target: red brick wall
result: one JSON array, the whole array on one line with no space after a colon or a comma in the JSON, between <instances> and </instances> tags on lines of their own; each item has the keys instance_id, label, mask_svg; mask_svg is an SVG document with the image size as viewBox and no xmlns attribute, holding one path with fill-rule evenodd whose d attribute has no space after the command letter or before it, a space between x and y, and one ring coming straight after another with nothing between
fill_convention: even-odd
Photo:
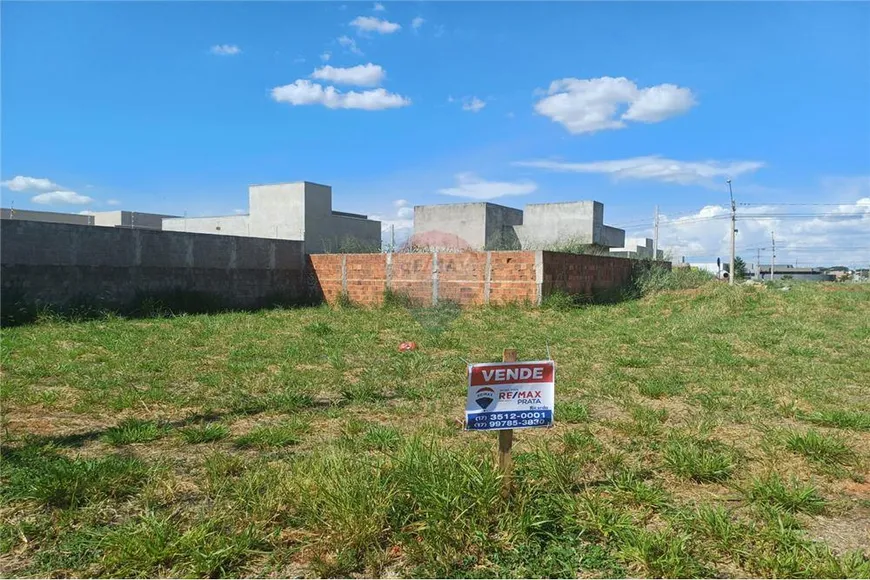
<instances>
[{"instance_id":1,"label":"red brick wall","mask_svg":"<svg viewBox=\"0 0 870 580\"><path fill-rule=\"evenodd\" d=\"M439 287L438 294L440 299L448 300L462 304L473 304L477 305L485 303L484 295L486 270L486 252L464 252L462 253L438 253Z\"/></svg>"},{"instance_id":2,"label":"red brick wall","mask_svg":"<svg viewBox=\"0 0 870 580\"><path fill-rule=\"evenodd\" d=\"M591 295L596 292L615 290L624 287L630 282L633 271L638 262L624 258L588 255L580 255L552 252L544 252L542 257L544 274L542 285L542 292L545 297L555 291L560 291L570 294ZM667 268L670 269L670 263L664 262Z\"/></svg>"},{"instance_id":3,"label":"red brick wall","mask_svg":"<svg viewBox=\"0 0 870 580\"><path fill-rule=\"evenodd\" d=\"M432 269L433 255L429 253L406 253L404 254L392 254L392 269L391 290L409 297L416 302L429 305L432 301ZM382 259L386 262L386 255L382 255Z\"/></svg>"},{"instance_id":4,"label":"red brick wall","mask_svg":"<svg viewBox=\"0 0 870 580\"><path fill-rule=\"evenodd\" d=\"M308 256L309 280L315 295L320 294L327 303L333 304L338 300L342 292L342 256L333 254L312 254Z\"/></svg>"},{"instance_id":5,"label":"red brick wall","mask_svg":"<svg viewBox=\"0 0 870 580\"><path fill-rule=\"evenodd\" d=\"M626 284L630 279L633 263L630 259L601 256L578 255L550 252L543 252L544 273L543 286L544 294L548 295L556 289L571 294L584 294L589 295L596 291L614 289Z\"/></svg>"},{"instance_id":6,"label":"red brick wall","mask_svg":"<svg viewBox=\"0 0 870 580\"><path fill-rule=\"evenodd\" d=\"M386 265L385 254L346 254L346 277L347 295L352 302L367 305L377 304L381 302L386 286Z\"/></svg>"},{"instance_id":7,"label":"red brick wall","mask_svg":"<svg viewBox=\"0 0 870 580\"><path fill-rule=\"evenodd\" d=\"M491 259L490 303L494 304L530 301L533 305L537 299L537 286L535 269L536 251L518 251L506 252L491 252Z\"/></svg>"},{"instance_id":8,"label":"red brick wall","mask_svg":"<svg viewBox=\"0 0 870 580\"><path fill-rule=\"evenodd\" d=\"M519 302L537 303L539 297L545 297L555 291L590 295L595 292L617 289L630 281L635 262L625 258L530 251L500 252L481 252L437 253L437 283L439 300L449 300L464 305L487 304L486 280L488 254L490 272L488 302L492 304ZM398 253L393 255L378 254L313 255L309 257L310 279L328 303L336 303L345 288L350 301L364 305L381 304L386 288L409 297L419 304L431 305L433 296L433 253ZM536 271L536 258L541 266L540 279ZM342 260L346 276L342 279Z\"/></svg>"}]
</instances>

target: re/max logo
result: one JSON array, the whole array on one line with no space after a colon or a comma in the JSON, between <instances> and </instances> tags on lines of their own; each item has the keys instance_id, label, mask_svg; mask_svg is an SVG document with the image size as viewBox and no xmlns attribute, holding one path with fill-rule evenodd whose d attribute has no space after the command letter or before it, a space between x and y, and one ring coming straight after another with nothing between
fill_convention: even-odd
<instances>
[{"instance_id":1,"label":"re/max logo","mask_svg":"<svg viewBox=\"0 0 870 580\"><path fill-rule=\"evenodd\" d=\"M499 400L524 399L540 399L542 396L542 391L526 391L504 392L499 392Z\"/></svg>"}]
</instances>

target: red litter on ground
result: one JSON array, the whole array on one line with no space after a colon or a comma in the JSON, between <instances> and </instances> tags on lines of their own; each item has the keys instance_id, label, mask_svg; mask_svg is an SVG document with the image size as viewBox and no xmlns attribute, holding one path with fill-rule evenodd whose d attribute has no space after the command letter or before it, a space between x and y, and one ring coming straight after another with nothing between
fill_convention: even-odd
<instances>
[{"instance_id":1,"label":"red litter on ground","mask_svg":"<svg viewBox=\"0 0 870 580\"><path fill-rule=\"evenodd\" d=\"M407 342L401 342L398 349L401 352L417 350L417 346L416 342L411 341Z\"/></svg>"}]
</instances>

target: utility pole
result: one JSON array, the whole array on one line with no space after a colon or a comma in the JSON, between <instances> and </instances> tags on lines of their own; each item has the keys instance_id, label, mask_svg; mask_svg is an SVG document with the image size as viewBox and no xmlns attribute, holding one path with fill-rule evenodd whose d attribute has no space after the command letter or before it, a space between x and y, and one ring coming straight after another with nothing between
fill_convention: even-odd
<instances>
[{"instance_id":1,"label":"utility pole","mask_svg":"<svg viewBox=\"0 0 870 580\"><path fill-rule=\"evenodd\" d=\"M771 259L770 280L772 281L774 278L775 252L775 244L774 233L775 232L771 231L771 241L772 245L771 250L772 250Z\"/></svg>"},{"instance_id":2,"label":"utility pole","mask_svg":"<svg viewBox=\"0 0 870 580\"><path fill-rule=\"evenodd\" d=\"M394 253L395 243L395 228L394 224L391 224L390 248L390 253Z\"/></svg>"},{"instance_id":3,"label":"utility pole","mask_svg":"<svg viewBox=\"0 0 870 580\"><path fill-rule=\"evenodd\" d=\"M729 285L735 284L735 235L737 231L736 226L736 208L731 185L731 180L730 178L726 180L729 187L729 192L731 204L731 250L729 276Z\"/></svg>"},{"instance_id":4,"label":"utility pole","mask_svg":"<svg viewBox=\"0 0 870 580\"><path fill-rule=\"evenodd\" d=\"M653 252L653 259L654 261L658 259L659 231L659 209L656 204L654 215L654 229Z\"/></svg>"}]
</instances>

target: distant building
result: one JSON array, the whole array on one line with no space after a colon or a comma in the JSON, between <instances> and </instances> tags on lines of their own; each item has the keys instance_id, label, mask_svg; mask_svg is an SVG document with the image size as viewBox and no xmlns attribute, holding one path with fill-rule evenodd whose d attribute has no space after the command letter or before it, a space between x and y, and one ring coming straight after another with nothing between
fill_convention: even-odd
<instances>
[{"instance_id":1,"label":"distant building","mask_svg":"<svg viewBox=\"0 0 870 580\"><path fill-rule=\"evenodd\" d=\"M654 249L654 241L649 238L635 238L633 239L626 239L624 247L618 248L610 248L610 254L617 257L624 257L638 259L653 259ZM665 253L661 250L656 250L655 260L662 260Z\"/></svg>"},{"instance_id":2,"label":"distant building","mask_svg":"<svg viewBox=\"0 0 870 580\"><path fill-rule=\"evenodd\" d=\"M381 250L381 225L379 221L371 220L365 215L332 210L332 191L330 186L306 182L261 185L249 186L249 213L244 215L186 218L168 218L163 220L162 228L166 230L249 237L274 238L304 241L306 253L377 251Z\"/></svg>"},{"instance_id":3,"label":"distant building","mask_svg":"<svg viewBox=\"0 0 870 580\"><path fill-rule=\"evenodd\" d=\"M523 210L486 202L418 206L414 207L414 232L409 242L412 246L442 249L497 250L512 249L555 249L571 245L595 245L607 248L624 246L625 230L603 225L604 205L596 200L560 203L528 204Z\"/></svg>"},{"instance_id":4,"label":"distant building","mask_svg":"<svg viewBox=\"0 0 870 580\"><path fill-rule=\"evenodd\" d=\"M823 268L811 267L796 267L788 265L774 265L773 269L774 279L790 279L798 281L833 281L837 279L833 274L827 273ZM749 278L756 278L756 273L761 280L770 280L771 265L766 266L762 265L757 268L757 272L746 273Z\"/></svg>"},{"instance_id":5,"label":"distant building","mask_svg":"<svg viewBox=\"0 0 870 580\"><path fill-rule=\"evenodd\" d=\"M161 230L163 218L174 217L169 215L135 212L118 210L114 211L79 213L75 214L67 213L13 209L7 208L0 208L0 219L15 219L31 221L110 227L127 227L125 228Z\"/></svg>"},{"instance_id":6,"label":"distant building","mask_svg":"<svg viewBox=\"0 0 870 580\"><path fill-rule=\"evenodd\" d=\"M828 274L833 275L837 281L840 281L847 278L851 276L851 270L846 267L834 267L832 268L828 268L823 270Z\"/></svg>"}]
</instances>

